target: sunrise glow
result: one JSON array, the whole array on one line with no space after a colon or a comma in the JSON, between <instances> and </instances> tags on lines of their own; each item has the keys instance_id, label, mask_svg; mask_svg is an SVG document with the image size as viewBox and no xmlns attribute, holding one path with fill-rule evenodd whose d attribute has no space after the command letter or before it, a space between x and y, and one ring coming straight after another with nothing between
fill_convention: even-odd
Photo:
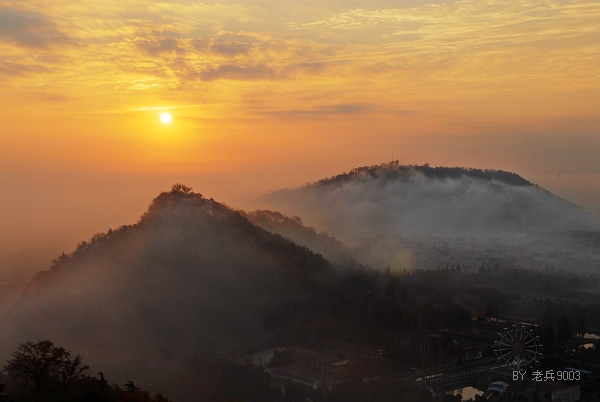
<instances>
[{"instance_id":1,"label":"sunrise glow","mask_svg":"<svg viewBox=\"0 0 600 402\"><path fill-rule=\"evenodd\" d=\"M600 213L600 107L600 2L585 0L562 1L482 0L335 1L330 2L233 0L221 2L122 0L28 1L0 0L0 104L4 116L0 133L0 178L3 188L0 204L6 247L37 232L40 217L34 211L53 211L45 223L52 233L62 227L69 234L44 257L49 260L70 246L102 229L138 218L141 204L175 181L183 181L206 195L243 209L264 192L317 180L357 167L397 160L401 163L502 169L515 172L595 213ZM76 222L71 213L97 207L84 215L88 223L67 229L65 222ZM108 206L117 193L124 198L119 220Z\"/></svg>"},{"instance_id":2,"label":"sunrise glow","mask_svg":"<svg viewBox=\"0 0 600 402\"><path fill-rule=\"evenodd\" d=\"M589 359L600 359L584 335L600 336L600 0L58 0L0 0L0 329L0 400L141 400L186 402L239 400L396 401L469 400L450 386L483 394L486 381L497 375L511 384L500 398L523 394L543 398L554 385L562 397L591 401L600 389L591 379L578 384L515 378L513 374L568 367L586 378ZM521 334L549 341L527 370L488 326L501 330L517 317L513 346L520 350Z\"/></svg>"},{"instance_id":3,"label":"sunrise glow","mask_svg":"<svg viewBox=\"0 0 600 402\"><path fill-rule=\"evenodd\" d=\"M557 170L574 173L600 173L600 164L591 149L599 119L600 77L598 73L600 42L600 4L588 0L531 2L478 0L451 2L413 0L404 6L384 0L376 4L350 5L340 1L316 8L299 0L286 7L281 2L241 0L225 4L124 1L112 7L93 0L54 3L39 0L25 3L0 0L0 75L2 79L0 102L7 117L2 129L2 160L12 168L52 165L84 167L78 159L85 151L85 169L102 169L108 159L118 169L153 170L162 165L139 148L139 138L150 138L145 120L153 105L167 104L178 111L178 121L185 121L189 142L184 149L197 149L191 158L185 153L169 153L171 164L185 165L185 170L206 171L200 162L208 157L219 161L209 169L252 171L279 160L291 148L296 149L290 157L281 159L293 171L308 158L321 173L331 173L352 166L394 158L437 163L509 168L539 174ZM567 135L571 146L585 151L589 158L563 151L562 139ZM544 142L553 154L535 152L538 140ZM507 136L519 136L521 145L513 149L514 141L502 141Z\"/></svg>"},{"instance_id":4,"label":"sunrise glow","mask_svg":"<svg viewBox=\"0 0 600 402\"><path fill-rule=\"evenodd\" d=\"M162 113L160 117L161 122L165 124L166 124L170 123L172 118L170 114L168 113Z\"/></svg>"}]
</instances>

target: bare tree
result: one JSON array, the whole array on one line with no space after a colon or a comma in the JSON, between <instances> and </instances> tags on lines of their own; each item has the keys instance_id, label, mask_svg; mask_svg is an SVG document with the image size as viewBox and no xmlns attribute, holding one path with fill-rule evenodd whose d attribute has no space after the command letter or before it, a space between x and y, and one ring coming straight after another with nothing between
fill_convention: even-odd
<instances>
[{"instance_id":1,"label":"bare tree","mask_svg":"<svg viewBox=\"0 0 600 402\"><path fill-rule=\"evenodd\" d=\"M52 377L53 382L61 392L64 395L73 381L87 374L89 367L82 362L82 356L80 355L71 356L71 352L64 351L60 364L53 370Z\"/></svg>"},{"instance_id":2,"label":"bare tree","mask_svg":"<svg viewBox=\"0 0 600 402\"><path fill-rule=\"evenodd\" d=\"M41 340L35 343L30 341L20 344L17 349L4 367L9 377L9 381L13 382L22 390L32 389L35 401L40 401L43 395L51 391L52 386L56 386L64 394L72 381L82 376L87 371L88 366L83 364L81 355L72 356L65 348L57 347L49 340Z\"/></svg>"},{"instance_id":3,"label":"bare tree","mask_svg":"<svg viewBox=\"0 0 600 402\"><path fill-rule=\"evenodd\" d=\"M42 394L48 386L50 381L50 373L52 368L60 363L61 356L60 351L56 350L52 342L48 340L42 340L35 343L30 341L20 344L16 351L12 355L12 359L4 366L10 378L23 388L33 387L35 400L40 402Z\"/></svg>"}]
</instances>

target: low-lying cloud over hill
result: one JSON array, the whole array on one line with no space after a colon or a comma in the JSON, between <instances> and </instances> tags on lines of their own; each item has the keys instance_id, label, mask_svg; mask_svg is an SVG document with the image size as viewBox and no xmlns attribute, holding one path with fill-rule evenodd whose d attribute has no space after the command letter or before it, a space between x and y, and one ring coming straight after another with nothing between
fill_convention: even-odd
<instances>
[{"instance_id":1,"label":"low-lying cloud over hill","mask_svg":"<svg viewBox=\"0 0 600 402\"><path fill-rule=\"evenodd\" d=\"M268 206L288 214L299 215L307 222L321 230L325 230L341 240L350 241L360 237L418 234L455 235L498 235L516 232L566 230L598 230L598 223L593 216L575 205L529 182L516 174L504 171L420 166L404 166L394 163L361 168L299 188L279 190L263 196L262 201Z\"/></svg>"}]
</instances>

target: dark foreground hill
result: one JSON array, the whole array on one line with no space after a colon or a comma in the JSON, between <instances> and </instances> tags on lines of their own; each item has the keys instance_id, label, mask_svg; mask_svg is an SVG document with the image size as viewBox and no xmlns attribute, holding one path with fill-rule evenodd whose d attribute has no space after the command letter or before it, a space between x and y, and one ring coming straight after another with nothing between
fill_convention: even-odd
<instances>
[{"instance_id":1,"label":"dark foreground hill","mask_svg":"<svg viewBox=\"0 0 600 402\"><path fill-rule=\"evenodd\" d=\"M133 380L138 386L170 395L176 400L189 399L196 380L186 377L195 357L208 353L231 356L261 344L275 342L279 330L302 309L302 305L325 281L331 270L330 264L319 255L256 226L236 212L183 186L175 186L172 191L158 195L138 223L96 235L88 242L82 242L72 254L59 257L49 270L38 273L26 287L19 302L0 319L1 332L0 359L5 360L17 344L29 340L47 339L83 355L94 371L103 371L111 382Z\"/></svg>"},{"instance_id":2,"label":"dark foreground hill","mask_svg":"<svg viewBox=\"0 0 600 402\"><path fill-rule=\"evenodd\" d=\"M397 162L360 168L299 188L281 190L265 195L262 199L267 206L291 215L300 215L306 221L344 241L361 237L418 234L428 234L457 236L498 235L509 233L531 231L576 230L597 230L598 225L593 216L575 205L533 184L515 173L495 170L402 165Z\"/></svg>"}]
</instances>

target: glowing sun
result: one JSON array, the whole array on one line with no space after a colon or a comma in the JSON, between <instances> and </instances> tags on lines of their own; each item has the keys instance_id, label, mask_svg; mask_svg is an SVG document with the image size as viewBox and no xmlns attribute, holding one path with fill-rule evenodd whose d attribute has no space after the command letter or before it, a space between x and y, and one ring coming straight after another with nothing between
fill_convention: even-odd
<instances>
[{"instance_id":1,"label":"glowing sun","mask_svg":"<svg viewBox=\"0 0 600 402\"><path fill-rule=\"evenodd\" d=\"M171 118L172 119L170 114L165 112L161 114L160 119L162 123L167 124L171 122Z\"/></svg>"}]
</instances>

